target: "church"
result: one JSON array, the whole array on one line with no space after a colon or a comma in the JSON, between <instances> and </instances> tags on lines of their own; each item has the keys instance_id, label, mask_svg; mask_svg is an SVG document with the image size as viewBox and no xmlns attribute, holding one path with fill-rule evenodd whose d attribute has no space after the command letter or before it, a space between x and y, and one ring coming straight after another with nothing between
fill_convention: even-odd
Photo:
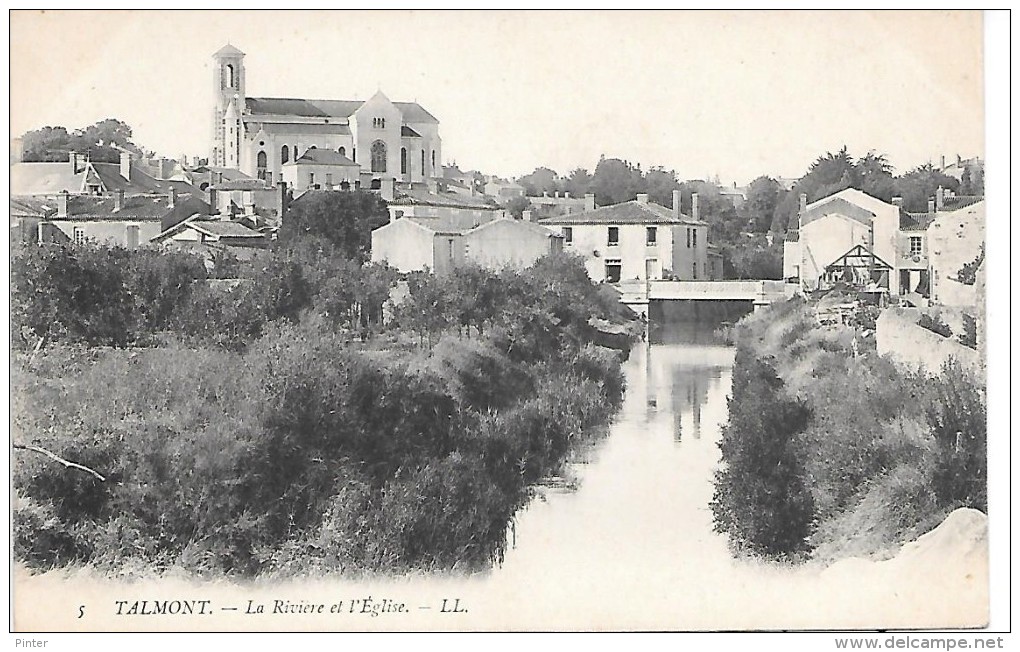
<instances>
[{"instance_id":1,"label":"church","mask_svg":"<svg viewBox=\"0 0 1020 652\"><path fill-rule=\"evenodd\" d=\"M422 182L442 175L441 140L438 131L439 121L417 102L392 102L380 91L367 100L320 100L254 97L247 97L243 51L228 44L214 54L215 108L211 165L237 169L270 185L284 180L301 188L363 187L379 188L384 179L392 179L398 183ZM314 159L316 172L299 177L294 166L305 164Z\"/></svg>"}]
</instances>

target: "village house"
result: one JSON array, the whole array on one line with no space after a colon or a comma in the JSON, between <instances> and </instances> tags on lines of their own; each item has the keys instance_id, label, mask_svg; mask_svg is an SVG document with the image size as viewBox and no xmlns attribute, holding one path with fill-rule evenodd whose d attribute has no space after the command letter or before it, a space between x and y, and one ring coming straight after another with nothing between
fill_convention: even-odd
<instances>
[{"instance_id":1,"label":"village house","mask_svg":"<svg viewBox=\"0 0 1020 652\"><path fill-rule=\"evenodd\" d=\"M673 209L649 202L647 194L639 194L636 200L598 208L594 204L594 195L586 196L586 211L540 220L542 225L558 228L564 237L564 250L583 256L590 277L597 282L617 283L622 280L639 279L707 280L712 278L708 252L708 224L700 219L697 194L693 194L691 217L680 212L680 191L673 191Z\"/></svg>"},{"instance_id":2,"label":"village house","mask_svg":"<svg viewBox=\"0 0 1020 652\"><path fill-rule=\"evenodd\" d=\"M197 214L207 215L211 209L207 203L193 196L179 197L173 189L165 195L128 195L122 190L103 196L85 196L60 193L54 199L55 210L37 225L37 241L80 244L93 243L134 248L147 245L149 241L167 228Z\"/></svg>"},{"instance_id":3,"label":"village house","mask_svg":"<svg viewBox=\"0 0 1020 652\"><path fill-rule=\"evenodd\" d=\"M474 227L483 222L505 217L505 209L487 197L465 195L440 191L437 182L431 180L426 184L412 184L408 187L402 187L388 204L391 221L406 217L442 219L461 228L468 226Z\"/></svg>"},{"instance_id":4,"label":"village house","mask_svg":"<svg viewBox=\"0 0 1020 652\"><path fill-rule=\"evenodd\" d=\"M201 189L180 178L159 179L149 174L151 165L137 160L130 152L122 151L119 163L92 162L88 153L71 151L66 162L16 162L10 166L10 195L15 196L46 196L53 197L65 191L73 195L108 195L121 191L128 195L168 193L172 189L180 196L188 195L202 197Z\"/></svg>"},{"instance_id":5,"label":"village house","mask_svg":"<svg viewBox=\"0 0 1020 652\"><path fill-rule=\"evenodd\" d=\"M562 251L562 236L547 228L528 222L500 217L468 219L464 214L451 217L402 217L372 231L372 262L385 262L403 273L428 270L438 275L448 274L465 265L476 265L495 270L505 268L524 269L543 256Z\"/></svg>"},{"instance_id":6,"label":"village house","mask_svg":"<svg viewBox=\"0 0 1020 652\"><path fill-rule=\"evenodd\" d=\"M10 216L11 242L33 243L38 242L39 224L55 214L57 209L57 203L56 198L39 197L13 197L9 198Z\"/></svg>"},{"instance_id":7,"label":"village house","mask_svg":"<svg viewBox=\"0 0 1020 652\"><path fill-rule=\"evenodd\" d=\"M975 285L968 285L960 282L957 275L964 266L974 262L980 255L985 243L985 202L981 201L959 209L940 213L927 227L929 275L931 282L930 300L935 304L958 307L967 307L976 305Z\"/></svg>"},{"instance_id":8,"label":"village house","mask_svg":"<svg viewBox=\"0 0 1020 652\"><path fill-rule=\"evenodd\" d=\"M528 197L531 207L531 214L536 221L542 219L583 212L586 208L585 197L571 197L570 192L561 193L557 190L551 197L547 191L540 197Z\"/></svg>"},{"instance_id":9,"label":"village house","mask_svg":"<svg viewBox=\"0 0 1020 652\"><path fill-rule=\"evenodd\" d=\"M493 176L490 176L484 186L484 194L495 199L499 203L504 206L514 198L526 196L524 187L516 183Z\"/></svg>"},{"instance_id":10,"label":"village house","mask_svg":"<svg viewBox=\"0 0 1020 652\"><path fill-rule=\"evenodd\" d=\"M907 297L911 302L919 303L930 295L930 272L928 227L946 207L947 197L942 187L929 202L928 210L920 214L902 211L900 198L894 197L890 204L858 190L849 188L807 205L805 194L801 196L797 233L789 233L784 244L784 276L789 280L798 282L803 290L810 291L828 288L839 281Z\"/></svg>"},{"instance_id":11,"label":"village house","mask_svg":"<svg viewBox=\"0 0 1020 652\"><path fill-rule=\"evenodd\" d=\"M312 147L299 157L282 165L282 180L291 188L303 190L314 189L330 189L353 190L361 185L361 166L338 152Z\"/></svg>"},{"instance_id":12,"label":"village house","mask_svg":"<svg viewBox=\"0 0 1020 652\"><path fill-rule=\"evenodd\" d=\"M392 102L380 91L367 100L315 100L292 98L247 97L244 52L229 44L213 54L215 100L211 165L238 169L255 178L274 184L280 180L286 164L299 160L311 149L330 150L358 166L371 182L389 177L407 183L440 176L441 146L438 120L417 102ZM316 174L337 174L336 185L342 184L341 174L351 176L351 172L342 172L333 166L330 171L310 172Z\"/></svg>"}]
</instances>

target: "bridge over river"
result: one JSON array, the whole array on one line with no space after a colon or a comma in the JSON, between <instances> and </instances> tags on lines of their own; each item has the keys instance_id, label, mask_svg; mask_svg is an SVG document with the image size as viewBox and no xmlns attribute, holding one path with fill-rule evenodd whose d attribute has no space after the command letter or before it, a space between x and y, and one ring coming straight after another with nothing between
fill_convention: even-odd
<instances>
[{"instance_id":1,"label":"bridge over river","mask_svg":"<svg viewBox=\"0 0 1020 652\"><path fill-rule=\"evenodd\" d=\"M638 313L649 314L650 303L658 302L732 302L743 303L753 309L790 298L795 294L798 285L779 280L636 280L624 280L616 285L621 294L621 301Z\"/></svg>"}]
</instances>

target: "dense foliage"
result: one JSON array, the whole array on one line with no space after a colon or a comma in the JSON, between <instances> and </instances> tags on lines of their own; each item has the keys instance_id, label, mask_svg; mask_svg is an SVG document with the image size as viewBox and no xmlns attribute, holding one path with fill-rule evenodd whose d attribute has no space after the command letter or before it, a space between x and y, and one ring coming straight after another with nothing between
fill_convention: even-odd
<instances>
[{"instance_id":1,"label":"dense foliage","mask_svg":"<svg viewBox=\"0 0 1020 652\"><path fill-rule=\"evenodd\" d=\"M47 162L68 161L69 151L75 151L83 154L88 153L92 162L119 162L122 148L140 156L145 152L131 141L132 128L122 121L112 118L107 118L86 127L70 131L64 126L48 126L22 134L23 160L27 162Z\"/></svg>"},{"instance_id":2,"label":"dense foliage","mask_svg":"<svg viewBox=\"0 0 1020 652\"><path fill-rule=\"evenodd\" d=\"M593 345L589 316L615 317L619 306L590 283L578 259L549 257L522 273L470 269L454 277L412 277L392 320L382 323L383 306L397 277L391 269L347 259L334 249L296 246L242 266L240 279L208 281L188 257L118 249L34 247L16 254L12 290L15 321L28 349L35 336L48 335L50 345L14 356L12 387L14 441L32 444L102 474L105 481L27 451L18 451L13 463L15 556L36 569L83 563L118 571L128 567L251 574L479 567L501 557L508 525L537 482L598 433L623 396L623 381L616 353Z\"/></svg>"},{"instance_id":3,"label":"dense foliage","mask_svg":"<svg viewBox=\"0 0 1020 652\"><path fill-rule=\"evenodd\" d=\"M718 475L713 510L718 530L726 533L735 549L776 558L798 554L830 559L854 555L882 555L937 525L953 509L966 506L986 511L986 418L983 380L952 361L934 377L903 370L875 353L864 341L864 332L850 327L819 328L805 303L797 300L771 306L742 321L737 330L737 353L729 421L722 444L723 468Z\"/></svg>"}]
</instances>

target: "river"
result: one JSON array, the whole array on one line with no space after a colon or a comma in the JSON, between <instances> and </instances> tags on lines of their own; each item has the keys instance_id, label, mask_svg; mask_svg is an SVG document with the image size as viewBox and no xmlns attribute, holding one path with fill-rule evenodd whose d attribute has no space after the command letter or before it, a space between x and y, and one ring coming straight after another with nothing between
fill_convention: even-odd
<instances>
[{"instance_id":1,"label":"river","mask_svg":"<svg viewBox=\"0 0 1020 652\"><path fill-rule=\"evenodd\" d=\"M567 482L545 489L518 515L503 563L468 578L455 574L352 580L328 578L204 584L190 577L125 583L88 574L47 573L41 576L14 578L21 626L58 629L327 630L695 630L885 628L979 625L987 614L987 579L982 565L948 569L937 551L904 564L849 561L827 570L810 565L794 568L733 558L723 535L713 532L710 507L713 472L719 462L719 430L726 421L734 350L713 340L710 327L671 327L635 347L624 367L628 387L621 408L604 437L567 468ZM158 616L137 620L115 616L113 601L178 597L199 597L238 611L216 611L217 618L176 619ZM325 612L282 616L270 613L275 600L324 604ZM250 604L268 605L266 614L246 615ZM404 605L404 611L386 613L382 600ZM375 616L363 611L366 597L382 611ZM82 603L88 605L89 619L76 618ZM333 604L342 604L342 616L328 613ZM25 605L50 604L44 613Z\"/></svg>"}]
</instances>

